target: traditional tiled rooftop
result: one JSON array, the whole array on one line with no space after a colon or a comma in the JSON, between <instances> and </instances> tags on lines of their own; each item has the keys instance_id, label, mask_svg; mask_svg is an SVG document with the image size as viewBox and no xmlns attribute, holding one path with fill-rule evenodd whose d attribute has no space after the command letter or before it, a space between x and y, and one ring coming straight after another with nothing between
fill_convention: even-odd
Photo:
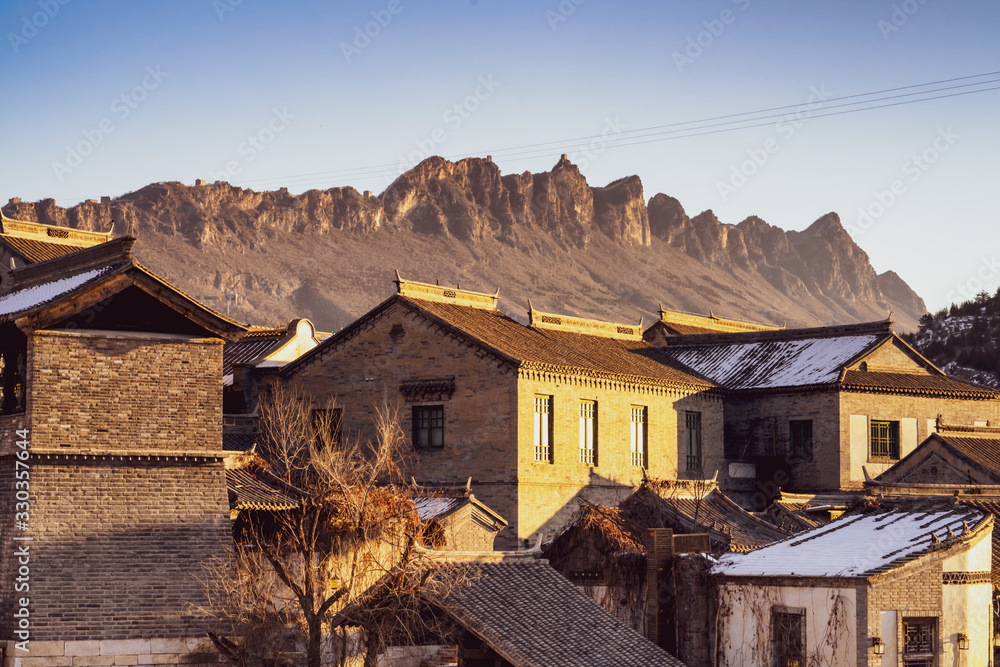
<instances>
[{"instance_id":1,"label":"traditional tiled rooftop","mask_svg":"<svg viewBox=\"0 0 1000 667\"><path fill-rule=\"evenodd\" d=\"M961 396L980 399L1000 399L1000 392L953 377L941 375L913 374L870 371L859 371L847 370L840 384L844 389L869 392L948 396Z\"/></svg>"},{"instance_id":2,"label":"traditional tiled rooftop","mask_svg":"<svg viewBox=\"0 0 1000 667\"><path fill-rule=\"evenodd\" d=\"M268 473L246 469L227 469L226 473L228 490L236 497L230 501L231 509L242 510L269 510L273 511L293 509L299 505L299 500Z\"/></svg>"},{"instance_id":3,"label":"traditional tiled rooftop","mask_svg":"<svg viewBox=\"0 0 1000 667\"><path fill-rule=\"evenodd\" d=\"M737 577L867 577L895 568L923 555L949 547L961 539L969 537L992 522L992 517L982 510L966 505L956 505L947 500L941 502L928 501L919 505L901 503L863 512L847 514L823 526L816 527L752 552L723 556L712 570L713 574Z\"/></svg>"},{"instance_id":4,"label":"traditional tiled rooftop","mask_svg":"<svg viewBox=\"0 0 1000 667\"><path fill-rule=\"evenodd\" d=\"M614 665L618 667L682 667L683 663L650 642L613 616L553 569L545 561L516 559L510 562L469 562L457 566L465 569L468 584L448 590L446 595L432 599L457 621L481 639L515 667L592 667L598 665Z\"/></svg>"},{"instance_id":5,"label":"traditional tiled rooftop","mask_svg":"<svg viewBox=\"0 0 1000 667\"><path fill-rule=\"evenodd\" d=\"M700 374L729 389L738 390L751 390L822 385L836 383L845 364L871 348L882 339L877 333L804 339L756 341L685 347L671 346L667 350L673 358Z\"/></svg>"}]
</instances>

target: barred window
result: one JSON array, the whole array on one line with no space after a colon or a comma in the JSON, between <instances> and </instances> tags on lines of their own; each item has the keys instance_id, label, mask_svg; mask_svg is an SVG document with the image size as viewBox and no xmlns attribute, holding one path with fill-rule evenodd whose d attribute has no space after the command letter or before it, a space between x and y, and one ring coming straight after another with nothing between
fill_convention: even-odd
<instances>
[{"instance_id":1,"label":"barred window","mask_svg":"<svg viewBox=\"0 0 1000 667\"><path fill-rule=\"evenodd\" d=\"M597 415L597 405L595 401L580 401L580 419L579 428L580 462L593 466L597 466L597 437L596 433Z\"/></svg>"},{"instance_id":2,"label":"barred window","mask_svg":"<svg viewBox=\"0 0 1000 667\"><path fill-rule=\"evenodd\" d=\"M413 446L418 449L435 448L443 448L444 416L444 406L440 405L433 406L413 406L412 411L412 429Z\"/></svg>"},{"instance_id":3,"label":"barred window","mask_svg":"<svg viewBox=\"0 0 1000 667\"><path fill-rule=\"evenodd\" d=\"M633 405L630 409L631 413L631 435L630 439L631 465L641 467L645 467L647 463L647 408L644 406L637 406Z\"/></svg>"},{"instance_id":4,"label":"barred window","mask_svg":"<svg viewBox=\"0 0 1000 667\"><path fill-rule=\"evenodd\" d=\"M870 459L882 459L899 460L900 454L899 421L876 421L872 420L870 426Z\"/></svg>"},{"instance_id":5,"label":"barred window","mask_svg":"<svg viewBox=\"0 0 1000 667\"><path fill-rule=\"evenodd\" d=\"M539 462L552 463L552 396L546 395L535 395L534 400L534 461Z\"/></svg>"},{"instance_id":6,"label":"barred window","mask_svg":"<svg viewBox=\"0 0 1000 667\"><path fill-rule=\"evenodd\" d=\"M771 663L773 667L805 667L805 613L790 611L785 608L781 610L772 610L772 659Z\"/></svg>"},{"instance_id":7,"label":"barred window","mask_svg":"<svg viewBox=\"0 0 1000 667\"><path fill-rule=\"evenodd\" d=\"M0 348L0 414L7 414L23 412L25 408L26 390L25 384L26 372L26 338L19 332L10 333L9 339Z\"/></svg>"},{"instance_id":8,"label":"barred window","mask_svg":"<svg viewBox=\"0 0 1000 667\"><path fill-rule=\"evenodd\" d=\"M686 438L686 469L689 471L700 471L702 467L701 453L702 449L702 435L701 412L685 412Z\"/></svg>"}]
</instances>

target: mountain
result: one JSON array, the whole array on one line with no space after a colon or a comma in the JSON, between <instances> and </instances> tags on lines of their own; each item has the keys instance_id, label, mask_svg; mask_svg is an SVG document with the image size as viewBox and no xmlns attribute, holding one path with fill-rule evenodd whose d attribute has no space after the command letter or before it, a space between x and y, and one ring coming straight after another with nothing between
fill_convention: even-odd
<instances>
[{"instance_id":1,"label":"mountain","mask_svg":"<svg viewBox=\"0 0 1000 667\"><path fill-rule=\"evenodd\" d=\"M953 305L934 314L927 314L922 318L919 330L907 339L915 348L948 373L985 386L1000 388L1000 290L992 297L983 291L974 299Z\"/></svg>"},{"instance_id":2,"label":"mountain","mask_svg":"<svg viewBox=\"0 0 1000 667\"><path fill-rule=\"evenodd\" d=\"M65 210L49 199L27 204L14 199L2 209L7 217L95 230L135 233L137 257L190 294L241 320L274 325L304 315L326 330L337 330L391 294L395 268L405 277L492 292L501 287L501 309L523 319L529 297L538 309L629 322L656 317L658 301L669 308L792 326L815 325L884 319L891 310L900 330L914 330L925 309L923 301L894 273L875 274L865 253L853 242L834 213L825 214L802 232L784 231L752 216L735 225L720 222L711 210L689 218L678 200L659 193L646 202L640 177L628 176L601 187L590 186L577 167L564 157L548 172L503 174L491 159L470 158L454 162L432 156L399 177L379 196L344 186L292 195L285 189L261 193L220 182L190 186L174 182L152 184L118 198L87 201Z\"/></svg>"}]
</instances>

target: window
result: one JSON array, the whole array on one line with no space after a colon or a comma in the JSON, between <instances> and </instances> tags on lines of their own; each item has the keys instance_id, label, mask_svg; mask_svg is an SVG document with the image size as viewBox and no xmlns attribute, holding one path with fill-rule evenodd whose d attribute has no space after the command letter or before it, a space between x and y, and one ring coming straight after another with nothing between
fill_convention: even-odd
<instances>
[{"instance_id":1,"label":"window","mask_svg":"<svg viewBox=\"0 0 1000 667\"><path fill-rule=\"evenodd\" d=\"M876 421L872 420L870 424L870 459L882 459L899 460L900 454L899 421Z\"/></svg>"},{"instance_id":2,"label":"window","mask_svg":"<svg viewBox=\"0 0 1000 667\"><path fill-rule=\"evenodd\" d=\"M813 461L813 424L812 420L793 420L789 422L790 438L790 453L792 461Z\"/></svg>"},{"instance_id":3,"label":"window","mask_svg":"<svg viewBox=\"0 0 1000 667\"><path fill-rule=\"evenodd\" d=\"M772 611L772 630L771 634L772 654L772 667L805 667L805 612L780 608Z\"/></svg>"},{"instance_id":4,"label":"window","mask_svg":"<svg viewBox=\"0 0 1000 667\"><path fill-rule=\"evenodd\" d=\"M690 471L700 471L702 468L701 455L701 443L702 439L701 426L701 413L689 411L685 413L686 435L686 469Z\"/></svg>"},{"instance_id":5,"label":"window","mask_svg":"<svg viewBox=\"0 0 1000 667\"><path fill-rule=\"evenodd\" d=\"M412 411L412 439L414 447L420 449L443 447L444 417L444 408L441 404L433 406L413 406Z\"/></svg>"},{"instance_id":6,"label":"window","mask_svg":"<svg viewBox=\"0 0 1000 667\"><path fill-rule=\"evenodd\" d=\"M936 618L903 618L903 667L932 667L934 663L935 648Z\"/></svg>"},{"instance_id":7,"label":"window","mask_svg":"<svg viewBox=\"0 0 1000 667\"><path fill-rule=\"evenodd\" d=\"M632 405L630 410L631 412L631 465L642 467L646 467L647 451L647 408L644 406L636 406Z\"/></svg>"},{"instance_id":8,"label":"window","mask_svg":"<svg viewBox=\"0 0 1000 667\"><path fill-rule=\"evenodd\" d=\"M580 462L586 464L593 466L597 465L596 427L597 419L597 405L595 401L581 401L580 406L580 431L579 435L580 439Z\"/></svg>"},{"instance_id":9,"label":"window","mask_svg":"<svg viewBox=\"0 0 1000 667\"><path fill-rule=\"evenodd\" d=\"M534 400L534 461L539 462L552 463L552 396L546 395L535 395Z\"/></svg>"},{"instance_id":10,"label":"window","mask_svg":"<svg viewBox=\"0 0 1000 667\"><path fill-rule=\"evenodd\" d=\"M0 414L7 414L25 411L26 346L26 340L23 335L18 332L10 335L11 341L5 343L0 350Z\"/></svg>"},{"instance_id":11,"label":"window","mask_svg":"<svg viewBox=\"0 0 1000 667\"><path fill-rule=\"evenodd\" d=\"M342 434L343 412L342 408L327 408L325 409L313 409L312 414L312 422L313 432L317 444L320 448L333 447L339 447L342 443Z\"/></svg>"}]
</instances>

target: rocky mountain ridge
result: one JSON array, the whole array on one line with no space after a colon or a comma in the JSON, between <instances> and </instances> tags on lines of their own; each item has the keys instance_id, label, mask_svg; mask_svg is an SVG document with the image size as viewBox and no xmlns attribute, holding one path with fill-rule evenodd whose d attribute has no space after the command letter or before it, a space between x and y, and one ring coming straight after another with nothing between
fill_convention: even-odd
<instances>
[{"instance_id":1,"label":"rocky mountain ridge","mask_svg":"<svg viewBox=\"0 0 1000 667\"><path fill-rule=\"evenodd\" d=\"M152 184L116 199L91 200L65 210L49 199L29 204L14 200L2 209L8 217L103 231L114 225L116 234L135 233L139 258L183 289L240 319L274 324L304 314L326 329L337 329L391 294L393 269L412 279L450 282L490 291L499 285L506 297L500 304L517 316L529 297L536 307L585 316L628 321L655 314L657 301L669 308L796 326L883 319L892 310L901 330L915 330L925 303L893 271L877 275L863 250L852 241L835 213L825 214L802 232L785 231L753 216L735 225L719 221L711 210L689 217L678 200L661 193L646 201L639 176L628 176L601 187L590 186L578 168L564 157L548 172L503 174L491 159L470 158L454 162L433 156L403 174L378 196L343 186L293 195L287 189L259 193L220 182L190 186L174 182Z\"/></svg>"}]
</instances>

